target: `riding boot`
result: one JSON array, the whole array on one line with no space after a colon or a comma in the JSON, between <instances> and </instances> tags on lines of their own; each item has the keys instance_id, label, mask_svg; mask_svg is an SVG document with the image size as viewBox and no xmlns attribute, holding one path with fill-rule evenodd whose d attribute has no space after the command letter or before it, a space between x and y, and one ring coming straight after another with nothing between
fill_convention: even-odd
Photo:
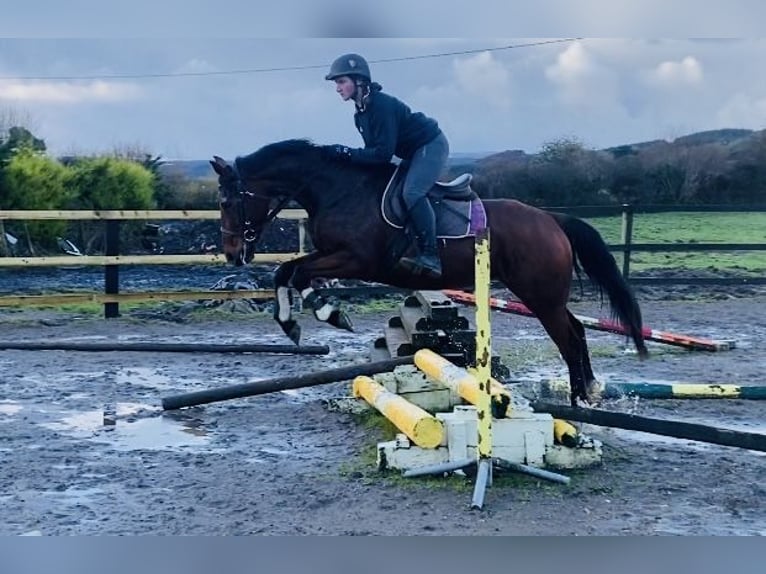
<instances>
[{"instance_id":1,"label":"riding boot","mask_svg":"<svg viewBox=\"0 0 766 574\"><path fill-rule=\"evenodd\" d=\"M442 274L441 263L437 246L435 214L431 205L427 198L422 198L410 209L409 216L415 234L417 253L417 257L402 257L398 263L404 268L414 274L424 274L434 278L439 278Z\"/></svg>"}]
</instances>

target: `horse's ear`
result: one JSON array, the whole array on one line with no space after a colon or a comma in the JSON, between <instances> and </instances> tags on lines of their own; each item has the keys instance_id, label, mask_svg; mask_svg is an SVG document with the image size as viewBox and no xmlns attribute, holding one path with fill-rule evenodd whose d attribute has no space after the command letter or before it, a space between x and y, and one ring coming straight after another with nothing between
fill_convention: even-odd
<instances>
[{"instance_id":1,"label":"horse's ear","mask_svg":"<svg viewBox=\"0 0 766 574\"><path fill-rule=\"evenodd\" d=\"M222 158L218 156L213 156L213 160L209 161L214 170L218 175L222 175L228 165L226 161Z\"/></svg>"}]
</instances>

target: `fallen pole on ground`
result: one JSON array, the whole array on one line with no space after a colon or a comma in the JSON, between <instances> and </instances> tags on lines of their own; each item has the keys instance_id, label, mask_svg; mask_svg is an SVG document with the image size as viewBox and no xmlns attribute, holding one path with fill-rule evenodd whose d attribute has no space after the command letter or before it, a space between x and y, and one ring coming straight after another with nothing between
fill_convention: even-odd
<instances>
[{"instance_id":1,"label":"fallen pole on ground","mask_svg":"<svg viewBox=\"0 0 766 574\"><path fill-rule=\"evenodd\" d=\"M28 341L0 341L0 350L19 350L42 351L52 350L98 352L124 351L129 352L165 352L228 353L261 353L322 355L330 353L328 345L304 346L285 344L219 344L185 343L135 342L92 342L48 341L44 342Z\"/></svg>"},{"instance_id":2,"label":"fallen pole on ground","mask_svg":"<svg viewBox=\"0 0 766 574\"><path fill-rule=\"evenodd\" d=\"M609 383L605 386L604 397L629 395L649 399L733 399L766 400L766 386L758 386L754 385L744 386L732 384L673 383L664 384L652 383Z\"/></svg>"},{"instance_id":3,"label":"fallen pole on ground","mask_svg":"<svg viewBox=\"0 0 766 574\"><path fill-rule=\"evenodd\" d=\"M253 382L170 396L162 399L163 409L169 410L215 402L287 390L307 387L353 379L358 376L374 374L391 371L396 367L401 365L412 364L413 356L406 356L393 359L349 366L321 371L305 375L281 377Z\"/></svg>"},{"instance_id":4,"label":"fallen pole on ground","mask_svg":"<svg viewBox=\"0 0 766 574\"><path fill-rule=\"evenodd\" d=\"M445 433L442 421L398 394L388 391L385 387L368 376L356 376L353 382L353 395L358 398L363 398L389 420L415 444L420 447L433 449L438 447L442 442Z\"/></svg>"},{"instance_id":5,"label":"fallen pole on ground","mask_svg":"<svg viewBox=\"0 0 766 574\"><path fill-rule=\"evenodd\" d=\"M766 400L766 385L749 385L701 383L661 383L639 382L606 382L603 389L603 397L609 399L630 396L647 399L725 399ZM569 394L570 389L569 381L562 379L553 379L541 381L518 379L506 383L540 383L545 397L557 397Z\"/></svg>"},{"instance_id":6,"label":"fallen pole on ground","mask_svg":"<svg viewBox=\"0 0 766 574\"><path fill-rule=\"evenodd\" d=\"M735 348L735 341L721 341L662 331L644 327L642 333L644 339L695 350L716 351L730 350ZM627 329L618 323L610 320L594 318L580 315L574 315L586 328L603 331L629 336ZM499 311L531 317L535 317L534 313L521 303L492 297L490 301L490 307ZM456 290L444 290L445 294L454 301L472 305L476 304L474 294Z\"/></svg>"},{"instance_id":7,"label":"fallen pole on ground","mask_svg":"<svg viewBox=\"0 0 766 574\"><path fill-rule=\"evenodd\" d=\"M766 452L766 435L762 434L715 427L696 423L652 418L629 414L596 409L574 407L537 401L532 403L532 408L537 412L549 413L554 417L597 425L644 432L677 438Z\"/></svg>"}]
</instances>

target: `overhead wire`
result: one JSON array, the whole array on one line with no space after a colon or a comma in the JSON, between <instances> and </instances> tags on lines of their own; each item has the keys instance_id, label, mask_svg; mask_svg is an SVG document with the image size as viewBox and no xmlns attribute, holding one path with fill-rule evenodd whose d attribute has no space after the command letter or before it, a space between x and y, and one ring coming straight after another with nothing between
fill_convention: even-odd
<instances>
[{"instance_id":1,"label":"overhead wire","mask_svg":"<svg viewBox=\"0 0 766 574\"><path fill-rule=\"evenodd\" d=\"M253 74L321 69L327 68L327 63L320 64L240 69L228 70L215 70L192 72L145 73L137 74L109 74L87 75L68 75L42 76L38 75L10 76L0 75L0 80L46 81L72 81L93 80L136 79L177 78ZM563 38L483 48L470 49L455 51L368 60L372 64L388 63L439 58L480 53L501 51L554 44L567 43L579 40L583 38Z\"/></svg>"}]
</instances>

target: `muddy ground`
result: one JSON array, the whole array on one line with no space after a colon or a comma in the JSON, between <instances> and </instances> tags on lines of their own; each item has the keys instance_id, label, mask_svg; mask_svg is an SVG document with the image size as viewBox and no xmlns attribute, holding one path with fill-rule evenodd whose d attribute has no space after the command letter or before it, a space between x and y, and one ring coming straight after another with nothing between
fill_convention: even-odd
<instances>
[{"instance_id":1,"label":"muddy ground","mask_svg":"<svg viewBox=\"0 0 766 574\"><path fill-rule=\"evenodd\" d=\"M766 535L766 456L756 452L584 425L581 430L605 443L602 466L569 473L573 480L566 487L523 476L499 477L486 496L484 512L469 510L473 483L462 477L406 480L375 470L374 444L390 437L387 426L326 409L322 399L349 394L349 382L219 403L165 414L160 409L162 396L361 362L393 313L349 304L357 333L337 332L303 313L304 344L329 344L328 356L241 355L0 351L0 535L143 534L233 535L237 534L528 535L663 534ZM595 372L605 381L677 381L766 385L766 294L728 295L723 291L707 298L646 296L642 301L646 324L653 328L721 339L737 339L737 349L718 353L693 352L651 343L652 357L643 363L625 349L622 337L588 330ZM268 314L184 313L183 308L163 306L156 313L127 313L117 319L63 312L0 310L2 340L141 341L285 343ZM605 408L766 433L766 403L757 400L608 400ZM536 320L497 313L493 315L493 346L519 379L558 376L566 371ZM606 314L591 297L572 303L573 312L596 317ZM116 407L117 425L103 427L104 407Z\"/></svg>"}]
</instances>

